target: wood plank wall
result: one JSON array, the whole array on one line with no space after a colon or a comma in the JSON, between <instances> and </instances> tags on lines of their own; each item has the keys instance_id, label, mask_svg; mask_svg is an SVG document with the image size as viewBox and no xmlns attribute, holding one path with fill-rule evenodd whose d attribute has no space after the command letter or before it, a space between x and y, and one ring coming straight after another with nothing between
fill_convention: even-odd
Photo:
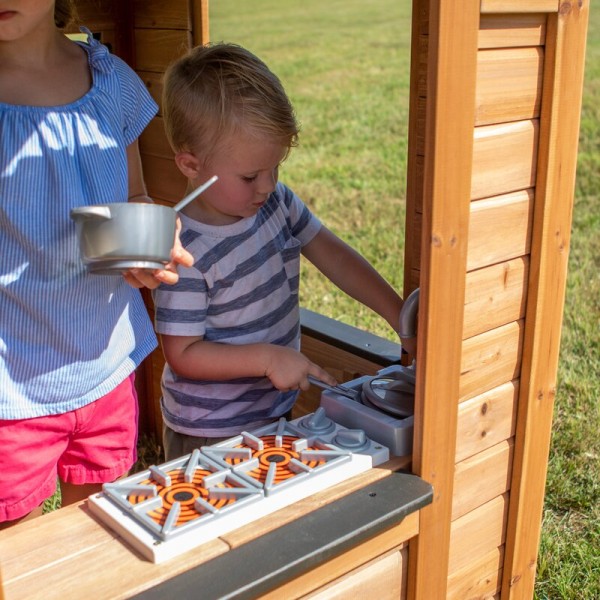
<instances>
[{"instance_id":1,"label":"wood plank wall","mask_svg":"<svg viewBox=\"0 0 600 600\"><path fill-rule=\"evenodd\" d=\"M77 22L66 31L70 33L78 33L80 25L84 26L91 30L102 43L108 46L110 50L128 62L130 58L127 40L128 35L119 21L117 13L118 8L113 0L76 0L75 5L77 16Z\"/></svg>"},{"instance_id":2,"label":"wood plank wall","mask_svg":"<svg viewBox=\"0 0 600 600\"><path fill-rule=\"evenodd\" d=\"M410 546L411 595L424 598L508 597L529 598L533 596L562 314L573 192L587 19L587 2L577 6L552 0L490 0L462 3L461 13L479 10L474 66L467 55L471 34L464 20L456 25L438 0L415 0L413 31L409 149L405 269L405 294L420 285L422 299L443 298L443 291L431 289L445 282L436 269L436 246L442 246L450 232L457 231L456 247L468 236L463 276L464 304L461 317L460 369L455 393L452 373L447 373L445 398L431 397L438 375L419 374L421 407L415 417L415 452L413 462L416 472L434 484L435 500L431 508L423 512L419 539ZM436 190L436 180L457 183L446 171L459 168L451 152L460 153L471 170L466 222L436 228L437 203L448 203L443 194L456 198L456 189ZM451 329L436 328L436 308L420 320L419 340L428 356L419 356L416 364L436 365L437 334ZM458 95L464 114L474 109L470 133L457 143L444 136ZM452 90L442 71L456 60L462 91ZM458 252L447 269L459 267L462 258ZM455 214L464 214L462 200L455 199ZM470 88L469 69L473 67L476 83ZM427 426L432 413L438 412L436 425ZM440 454L451 451L454 458L446 463ZM448 40L447 27L455 25L453 40ZM438 311L442 318L448 318L451 309ZM456 436L447 432L456 422ZM452 285L452 296L463 286ZM449 144L443 153L438 145Z\"/></svg>"},{"instance_id":3,"label":"wood plank wall","mask_svg":"<svg viewBox=\"0 0 600 600\"><path fill-rule=\"evenodd\" d=\"M159 0L133 0L133 23L135 58L135 68L159 106L159 112L142 134L139 141L144 174L149 194L158 204L173 205L185 195L187 182L175 165L173 152L164 133L161 102L163 74L170 63L196 45L209 42L208 0L170 0L166 2ZM159 347L147 358L138 374L140 378L140 429L161 440L160 382L164 361L162 351ZM145 298L150 317L154 317L153 304L149 295L146 291Z\"/></svg>"},{"instance_id":4,"label":"wood plank wall","mask_svg":"<svg viewBox=\"0 0 600 600\"><path fill-rule=\"evenodd\" d=\"M188 0L171 0L165 3L158 0L134 0L134 18L135 60L136 70L159 105L159 112L140 137L140 149L146 182L150 195L158 202L165 204L173 204L185 194L186 182L174 163L173 154L164 133L161 109L162 79L165 70L172 61L186 52L192 47L193 34L192 29L192 18Z\"/></svg>"}]
</instances>

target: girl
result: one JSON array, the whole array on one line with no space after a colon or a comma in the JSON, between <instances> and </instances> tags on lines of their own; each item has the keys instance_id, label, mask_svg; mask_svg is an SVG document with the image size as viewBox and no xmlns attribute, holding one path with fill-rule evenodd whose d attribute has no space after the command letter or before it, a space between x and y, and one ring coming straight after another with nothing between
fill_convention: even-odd
<instances>
[{"instance_id":1,"label":"girl","mask_svg":"<svg viewBox=\"0 0 600 600\"><path fill-rule=\"evenodd\" d=\"M155 272L131 271L123 277L88 275L79 258L78 242L69 211L75 206L122 201L149 201L142 177L137 138L156 112L156 105L135 73L90 35L86 44L71 42L61 31L72 15L71 0L0 0L0 285L0 526L40 512L43 501L54 492L57 476L61 481L62 505L82 499L128 471L136 457L137 401L133 382L135 368L157 345L138 287L155 287L161 282L171 284L177 281L175 262L189 266L192 259L176 240L170 266Z\"/></svg>"}]
</instances>

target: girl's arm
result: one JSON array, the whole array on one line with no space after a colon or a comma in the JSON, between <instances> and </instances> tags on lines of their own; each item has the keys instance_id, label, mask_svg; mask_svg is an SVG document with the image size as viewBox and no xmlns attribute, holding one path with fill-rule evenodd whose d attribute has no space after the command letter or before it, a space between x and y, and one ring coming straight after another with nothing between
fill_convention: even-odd
<instances>
[{"instance_id":1,"label":"girl's arm","mask_svg":"<svg viewBox=\"0 0 600 600\"><path fill-rule=\"evenodd\" d=\"M151 271L142 269L132 269L123 275L131 287L139 288L144 287L155 289L161 282L172 285L178 281L177 264L190 267L193 263L193 256L182 247L180 240L181 221L178 217L174 242L171 254L171 260L164 269ZM128 177L129 192L128 199L132 202L153 202L148 195L144 179L138 144L137 140L127 147Z\"/></svg>"},{"instance_id":2,"label":"girl's arm","mask_svg":"<svg viewBox=\"0 0 600 600\"><path fill-rule=\"evenodd\" d=\"M143 171L139 149L138 139L126 148L127 155L128 171L128 185L129 191L128 196L128 200L132 202L144 202L153 203L152 199L148 195L143 175Z\"/></svg>"},{"instance_id":3,"label":"girl's arm","mask_svg":"<svg viewBox=\"0 0 600 600\"><path fill-rule=\"evenodd\" d=\"M263 343L240 345L223 344L206 341L201 337L161 335L162 348L167 362L175 373L183 377L200 380L226 380L244 377L268 377L276 388L282 391L301 389L308 390L309 384L307 377L309 374L332 385L336 384L335 379L324 370L294 349Z\"/></svg>"},{"instance_id":4,"label":"girl's arm","mask_svg":"<svg viewBox=\"0 0 600 600\"><path fill-rule=\"evenodd\" d=\"M365 258L329 230L324 225L317 235L302 250L303 255L340 289L356 300L370 308L387 321L394 331L398 332L399 322L399 316L403 301L393 288L389 284L370 264Z\"/></svg>"}]
</instances>

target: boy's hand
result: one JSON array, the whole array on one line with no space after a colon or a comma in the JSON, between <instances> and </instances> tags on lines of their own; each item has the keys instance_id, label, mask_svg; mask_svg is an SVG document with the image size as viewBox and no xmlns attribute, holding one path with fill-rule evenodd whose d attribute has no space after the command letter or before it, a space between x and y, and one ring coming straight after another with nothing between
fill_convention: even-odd
<instances>
[{"instance_id":1,"label":"boy's hand","mask_svg":"<svg viewBox=\"0 0 600 600\"><path fill-rule=\"evenodd\" d=\"M326 371L299 352L290 348L278 346L272 346L270 350L271 356L265 374L271 381L274 387L281 391L304 390L308 390L310 386L308 379L308 374L331 385L337 385L336 380Z\"/></svg>"}]
</instances>

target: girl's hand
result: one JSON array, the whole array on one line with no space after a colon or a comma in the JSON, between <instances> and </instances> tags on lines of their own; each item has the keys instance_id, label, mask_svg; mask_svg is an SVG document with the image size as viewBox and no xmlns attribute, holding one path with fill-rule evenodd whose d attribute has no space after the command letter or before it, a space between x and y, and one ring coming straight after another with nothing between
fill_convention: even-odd
<instances>
[{"instance_id":1,"label":"girl's hand","mask_svg":"<svg viewBox=\"0 0 600 600\"><path fill-rule=\"evenodd\" d=\"M337 385L336 380L326 371L299 352L290 348L272 345L269 349L269 359L267 368L265 374L271 381L274 387L282 391L289 391L301 389L308 390L310 386L307 375L311 375L331 385Z\"/></svg>"},{"instance_id":2,"label":"girl's hand","mask_svg":"<svg viewBox=\"0 0 600 600\"><path fill-rule=\"evenodd\" d=\"M141 269L132 269L124 273L124 277L128 284L135 288L141 288L146 287L150 289L154 289L162 283L170 285L177 283L179 276L177 270L177 265L188 267L193 264L193 257L181 244L180 238L181 226L181 220L177 216L174 245L171 251L171 261L166 265L164 269L151 270Z\"/></svg>"}]
</instances>

